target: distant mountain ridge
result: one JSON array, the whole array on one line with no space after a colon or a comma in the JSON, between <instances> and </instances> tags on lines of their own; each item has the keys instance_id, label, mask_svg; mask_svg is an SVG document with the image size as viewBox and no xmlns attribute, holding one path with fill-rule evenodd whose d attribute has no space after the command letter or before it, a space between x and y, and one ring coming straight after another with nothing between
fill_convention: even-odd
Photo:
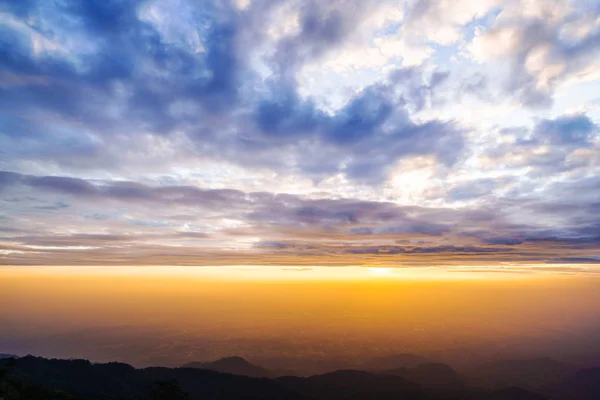
<instances>
[{"instance_id":1,"label":"distant mountain ridge","mask_svg":"<svg viewBox=\"0 0 600 400\"><path fill-rule=\"evenodd\" d=\"M470 374L476 383L488 388L492 388L499 389L509 387L520 387L535 390L541 387L553 384L560 382L570 374L575 372L571 367L559 361L546 357L525 359L502 360L491 362L478 366L477 369Z\"/></svg>"},{"instance_id":2,"label":"distant mountain ridge","mask_svg":"<svg viewBox=\"0 0 600 400\"><path fill-rule=\"evenodd\" d=\"M466 385L463 377L450 366L442 363L428 363L419 365L413 368L401 368L379 371L378 372L382 374L398 376L410 381L418 384L425 388L446 391L452 391L464 389Z\"/></svg>"},{"instance_id":3,"label":"distant mountain ridge","mask_svg":"<svg viewBox=\"0 0 600 400\"><path fill-rule=\"evenodd\" d=\"M340 370L320 375L315 375L307 378L289 377L281 377L276 380L292 391L314 398L333 400L386 399L394 399L413 398L418 399L427 398L419 385L400 377L388 375L380 375L358 370Z\"/></svg>"},{"instance_id":4,"label":"distant mountain ridge","mask_svg":"<svg viewBox=\"0 0 600 400\"><path fill-rule=\"evenodd\" d=\"M308 377L256 378L195 368L174 368L156 367L137 369L127 364L115 362L94 364L87 360L64 360L27 356L19 358L0 359L0 397L4 400L236 400L248 399L263 400L403 400L600 400L600 368L585 369L569 376L563 381L536 391L519 387L508 387L490 390L470 387L463 384L461 376L448 365L437 363L424 364L413 368L401 368L378 372L371 372L356 370L340 370ZM216 366L258 367L239 357L229 357L209 363Z\"/></svg>"},{"instance_id":5,"label":"distant mountain ridge","mask_svg":"<svg viewBox=\"0 0 600 400\"><path fill-rule=\"evenodd\" d=\"M243 358L238 356L232 356L223 358L209 362L192 362L182 365L182 368L192 368L209 370L218 372L259 378L264 377L270 377L274 375L267 369L249 362Z\"/></svg>"},{"instance_id":6,"label":"distant mountain ridge","mask_svg":"<svg viewBox=\"0 0 600 400\"><path fill-rule=\"evenodd\" d=\"M400 353L391 355L378 357L372 359L361 366L362 369L375 371L378 370L387 370L399 368L414 368L423 364L431 363L431 360L411 353Z\"/></svg>"}]
</instances>

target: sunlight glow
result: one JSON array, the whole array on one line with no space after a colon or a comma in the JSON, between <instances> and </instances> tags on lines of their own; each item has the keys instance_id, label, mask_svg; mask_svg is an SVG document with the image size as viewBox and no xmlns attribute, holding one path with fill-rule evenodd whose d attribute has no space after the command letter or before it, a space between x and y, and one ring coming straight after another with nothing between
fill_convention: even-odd
<instances>
[{"instance_id":1,"label":"sunlight glow","mask_svg":"<svg viewBox=\"0 0 600 400\"><path fill-rule=\"evenodd\" d=\"M388 268L384 268L376 267L374 268L369 268L370 273L377 276L388 276L392 274L392 269Z\"/></svg>"}]
</instances>

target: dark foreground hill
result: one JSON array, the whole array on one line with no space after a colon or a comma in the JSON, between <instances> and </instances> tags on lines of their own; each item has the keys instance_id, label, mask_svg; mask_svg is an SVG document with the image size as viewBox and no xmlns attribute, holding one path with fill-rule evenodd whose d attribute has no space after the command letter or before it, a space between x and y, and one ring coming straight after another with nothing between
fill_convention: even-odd
<instances>
[{"instance_id":1,"label":"dark foreground hill","mask_svg":"<svg viewBox=\"0 0 600 400\"><path fill-rule=\"evenodd\" d=\"M195 368L168 368L156 367L140 369L121 363L93 364L86 360L61 360L27 356L18 359L10 358L0 360L0 399L5 400L227 400L247 399L264 400L278 399L301 400L356 400L360 399L385 400L590 400L600 400L600 368L584 370L568 377L561 383L545 388L545 395L521 388L514 387L492 390L467 388L451 367L441 364L431 364L376 373L353 370L338 371L306 378L294 377L282 377L274 379L248 377Z\"/></svg>"},{"instance_id":2,"label":"dark foreground hill","mask_svg":"<svg viewBox=\"0 0 600 400\"><path fill-rule=\"evenodd\" d=\"M193 368L209 370L224 373L253 377L269 377L273 375L270 371L260 366L251 363L240 357L235 356L223 358L210 362L193 362L183 365L182 368Z\"/></svg>"},{"instance_id":3,"label":"dark foreground hill","mask_svg":"<svg viewBox=\"0 0 600 400\"><path fill-rule=\"evenodd\" d=\"M376 399L380 400L411 399L423 399L427 397L418 385L400 377L388 375L377 375L363 371L345 370L305 378L291 377L281 377L276 380L290 391L302 394L310 398L320 399L343 400Z\"/></svg>"},{"instance_id":4,"label":"dark foreground hill","mask_svg":"<svg viewBox=\"0 0 600 400\"><path fill-rule=\"evenodd\" d=\"M577 372L569 377L559 384L553 385L546 388L546 392L554 398L569 400L585 400L600 399L600 368L589 368Z\"/></svg>"},{"instance_id":5,"label":"dark foreground hill","mask_svg":"<svg viewBox=\"0 0 600 400\"><path fill-rule=\"evenodd\" d=\"M303 399L304 397L289 391L276 381L220 373L213 371L188 368L165 368L159 367L136 369L126 364L119 363L93 364L86 360L50 360L39 357L27 356L17 359L8 359L0 360L0 369L4 369L3 380L0 386L0 397L4 400L86 399L93 400L169 400L186 399L190 400L203 399L227 400L234 399ZM41 393L39 397L33 397L31 387L48 389L48 393ZM20 396L19 390L26 390L30 392L26 397ZM46 397L50 393L67 397Z\"/></svg>"}]
</instances>

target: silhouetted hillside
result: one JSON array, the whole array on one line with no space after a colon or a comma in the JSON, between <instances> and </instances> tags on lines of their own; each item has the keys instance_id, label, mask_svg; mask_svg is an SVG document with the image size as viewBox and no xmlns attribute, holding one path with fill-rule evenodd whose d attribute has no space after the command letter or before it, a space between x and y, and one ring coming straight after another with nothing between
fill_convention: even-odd
<instances>
[{"instance_id":1,"label":"silhouetted hillside","mask_svg":"<svg viewBox=\"0 0 600 400\"><path fill-rule=\"evenodd\" d=\"M61 390L88 399L108 400L115 399L149 399L152 392L156 390L156 382L176 381L182 391L188 393L190 400L201 399L227 400L232 399L301 399L302 397L286 390L276 381L220 373L213 371L188 368L156 368L136 369L124 363L93 364L86 360L50 360L39 357L27 356L22 358L1 360L0 366L9 370L7 378L28 384L39 385L52 390Z\"/></svg>"},{"instance_id":2,"label":"silhouetted hillside","mask_svg":"<svg viewBox=\"0 0 600 400\"><path fill-rule=\"evenodd\" d=\"M5 368L0 368L0 399L7 400L86 400L82 397L76 396L63 390L50 389L39 385L30 383L17 379L11 375L9 369Z\"/></svg>"},{"instance_id":3,"label":"silhouetted hillside","mask_svg":"<svg viewBox=\"0 0 600 400\"><path fill-rule=\"evenodd\" d=\"M279 399L300 400L464 400L600 400L600 368L586 369L570 376L560 383L548 386L545 393L519 387L508 387L497 390L474 389L466 386L457 372L445 364L426 364L410 368L401 368L377 373L354 370L342 370L304 378L291 376L274 379L248 377L195 368L169 368L157 367L136 369L129 365L115 362L102 364L93 364L86 360L52 360L31 356L0 359L0 397L4 400L231 400L243 399L272 400ZM535 383L539 382L539 375L532 374ZM539 366L546 368L547 363L543 362Z\"/></svg>"},{"instance_id":4,"label":"silhouetted hillside","mask_svg":"<svg viewBox=\"0 0 600 400\"><path fill-rule=\"evenodd\" d=\"M425 388L432 389L439 391L455 391L464 389L465 385L464 379L451 367L445 364L439 363L423 364L413 368L399 368L381 371L382 374L398 376L410 381L418 384Z\"/></svg>"},{"instance_id":5,"label":"silhouetted hillside","mask_svg":"<svg viewBox=\"0 0 600 400\"><path fill-rule=\"evenodd\" d=\"M518 387L535 390L543 386L560 382L569 375L572 371L570 367L556 360L549 358L538 358L536 359L514 360L505 360L488 363L480 366L471 374L474 383L490 388L499 389L510 387Z\"/></svg>"},{"instance_id":6,"label":"silhouetted hillside","mask_svg":"<svg viewBox=\"0 0 600 400\"><path fill-rule=\"evenodd\" d=\"M240 357L235 356L233 357L228 357L210 362L193 362L183 365L182 368L193 368L209 370L237 375L253 377L268 377L273 376L271 372L261 366L255 365Z\"/></svg>"},{"instance_id":7,"label":"silhouetted hillside","mask_svg":"<svg viewBox=\"0 0 600 400\"><path fill-rule=\"evenodd\" d=\"M364 399L368 398L381 399L424 398L419 386L400 377L385 375L377 375L363 371L349 370L342 370L306 378L286 377L276 379L290 390L312 397L322 399Z\"/></svg>"},{"instance_id":8,"label":"silhouetted hillside","mask_svg":"<svg viewBox=\"0 0 600 400\"><path fill-rule=\"evenodd\" d=\"M600 399L600 368L589 368L577 372L566 379L559 384L553 385L546 388L547 392L552 395L552 398L563 400L596 400Z\"/></svg>"}]
</instances>

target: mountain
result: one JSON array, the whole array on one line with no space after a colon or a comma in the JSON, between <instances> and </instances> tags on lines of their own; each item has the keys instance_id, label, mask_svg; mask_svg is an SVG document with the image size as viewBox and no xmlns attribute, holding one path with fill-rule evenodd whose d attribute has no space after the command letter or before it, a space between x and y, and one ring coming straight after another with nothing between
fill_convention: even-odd
<instances>
[{"instance_id":1,"label":"mountain","mask_svg":"<svg viewBox=\"0 0 600 400\"><path fill-rule=\"evenodd\" d=\"M429 359L410 353L400 353L393 355L374 358L364 364L361 368L365 370L372 371L388 370L400 368L414 368L420 365L430 363Z\"/></svg>"},{"instance_id":2,"label":"mountain","mask_svg":"<svg viewBox=\"0 0 600 400\"><path fill-rule=\"evenodd\" d=\"M340 370L305 378L290 376L273 379L242 376L195 368L172 368L156 367L137 369L127 364L115 362L99 364L92 363L87 360L61 360L30 356L0 359L0 399L5 400L251 400L357 400L361 399L378 400L593 400L600 400L600 368L585 369L571 375L561 382L545 387L545 392L516 387L508 387L496 390L466 387L460 377L449 365L430 363L411 368L401 368L377 373L355 370ZM548 365L542 361L541 366Z\"/></svg>"},{"instance_id":3,"label":"mountain","mask_svg":"<svg viewBox=\"0 0 600 400\"><path fill-rule=\"evenodd\" d=\"M428 363L419 365L413 368L399 368L381 371L380 374L392 375L401 377L409 381L414 382L426 388L438 391L455 391L465 389L465 382L461 375L457 373L454 369L446 364L438 363Z\"/></svg>"},{"instance_id":4,"label":"mountain","mask_svg":"<svg viewBox=\"0 0 600 400\"><path fill-rule=\"evenodd\" d=\"M470 376L474 383L490 388L501 389L511 387L519 387L535 391L540 387L560 382L570 374L572 370L569 366L551 358L538 358L534 359L514 360L505 360L493 362L478 366L476 370L471 372Z\"/></svg>"},{"instance_id":5,"label":"mountain","mask_svg":"<svg viewBox=\"0 0 600 400\"><path fill-rule=\"evenodd\" d=\"M18 356L17 355L9 354L0 353L0 359L13 358L18 358Z\"/></svg>"},{"instance_id":6,"label":"mountain","mask_svg":"<svg viewBox=\"0 0 600 400\"><path fill-rule=\"evenodd\" d=\"M4 381L0 382L0 396L8 400L46 400L54 398L48 396L28 397L19 395L11 397L1 391L6 387L14 388L19 385L27 387L42 387L54 392L66 393L74 399L97 400L142 400L158 398L178 398L174 393L183 393L182 397L189 400L212 399L217 400L254 399L273 400L284 399L303 400L303 396L287 390L279 383L273 380L253 378L220 373L213 371L189 368L163 368L159 367L136 369L126 364L119 363L93 364L86 360L60 360L29 356L20 358L0 360L0 369L9 372L4 374ZM171 394L165 397L160 394L165 389L170 390Z\"/></svg>"},{"instance_id":7,"label":"mountain","mask_svg":"<svg viewBox=\"0 0 600 400\"><path fill-rule=\"evenodd\" d=\"M341 370L325 374L312 376L307 378L289 377L283 377L276 379L285 387L292 391L306 395L313 398L336 400L373 399L383 400L402 399L420 399L425 398L421 388L416 384L398 376L380 375L363 371L351 370Z\"/></svg>"},{"instance_id":8,"label":"mountain","mask_svg":"<svg viewBox=\"0 0 600 400\"><path fill-rule=\"evenodd\" d=\"M223 358L210 362L193 362L183 365L182 368L192 368L208 370L224 373L253 377L269 377L273 375L271 372L261 366L255 365L240 357L235 356Z\"/></svg>"},{"instance_id":9,"label":"mountain","mask_svg":"<svg viewBox=\"0 0 600 400\"><path fill-rule=\"evenodd\" d=\"M8 369L0 368L0 399L7 400L87 400L82 397L77 396L62 390L51 389L43 386L22 381L13 377Z\"/></svg>"},{"instance_id":10,"label":"mountain","mask_svg":"<svg viewBox=\"0 0 600 400\"><path fill-rule=\"evenodd\" d=\"M562 382L547 388L547 393L552 394L552 398L564 400L596 400L600 399L600 367L598 368L592 368L581 370L570 376Z\"/></svg>"}]
</instances>

